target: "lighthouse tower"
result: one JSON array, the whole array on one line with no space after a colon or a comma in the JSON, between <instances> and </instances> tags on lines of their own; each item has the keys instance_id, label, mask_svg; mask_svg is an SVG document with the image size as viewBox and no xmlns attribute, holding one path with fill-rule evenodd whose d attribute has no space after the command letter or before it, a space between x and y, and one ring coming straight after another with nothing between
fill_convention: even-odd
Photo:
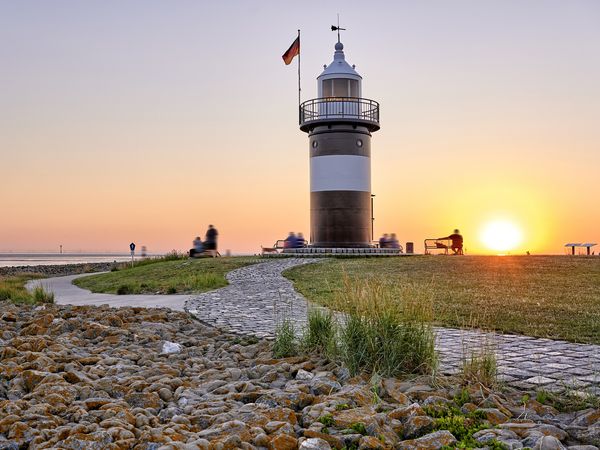
<instances>
[{"instance_id":1,"label":"lighthouse tower","mask_svg":"<svg viewBox=\"0 0 600 450\"><path fill-rule=\"evenodd\" d=\"M338 37L333 60L317 78L318 98L303 102L300 106L300 129L308 134L310 158L310 207L311 211L310 242L313 247L336 248L351 248L370 247L372 238L371 179L371 135L379 129L379 103L362 97L362 77L345 61L344 48Z\"/></svg>"}]
</instances>

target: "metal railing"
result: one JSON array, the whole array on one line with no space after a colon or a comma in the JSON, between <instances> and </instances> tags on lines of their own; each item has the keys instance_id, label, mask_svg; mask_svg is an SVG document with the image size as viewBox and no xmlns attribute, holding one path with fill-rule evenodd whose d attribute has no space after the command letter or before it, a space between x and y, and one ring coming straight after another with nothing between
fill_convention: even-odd
<instances>
[{"instance_id":1,"label":"metal railing","mask_svg":"<svg viewBox=\"0 0 600 450\"><path fill-rule=\"evenodd\" d=\"M299 123L301 127L316 121L349 119L355 121L363 121L368 122L379 128L379 103L373 100L363 98L351 97L328 97L326 98L318 98L309 100L302 103L299 108Z\"/></svg>"}]
</instances>

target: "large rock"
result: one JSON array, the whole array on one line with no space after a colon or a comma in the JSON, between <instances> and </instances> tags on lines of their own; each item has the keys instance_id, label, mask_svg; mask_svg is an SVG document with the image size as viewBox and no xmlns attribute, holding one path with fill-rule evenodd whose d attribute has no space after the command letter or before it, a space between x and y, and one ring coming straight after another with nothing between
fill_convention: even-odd
<instances>
[{"instance_id":1,"label":"large rock","mask_svg":"<svg viewBox=\"0 0 600 450\"><path fill-rule=\"evenodd\" d=\"M299 450L331 450L330 446L325 440L317 438L311 438L303 441L299 447Z\"/></svg>"},{"instance_id":2,"label":"large rock","mask_svg":"<svg viewBox=\"0 0 600 450\"><path fill-rule=\"evenodd\" d=\"M543 436L536 444L533 450L566 450L566 447L562 445L558 439L553 436Z\"/></svg>"},{"instance_id":3,"label":"large rock","mask_svg":"<svg viewBox=\"0 0 600 450\"><path fill-rule=\"evenodd\" d=\"M124 399L127 403L133 407L158 409L161 407L162 403L159 395L153 392L151 393L142 392L140 393L137 392L126 395Z\"/></svg>"},{"instance_id":4,"label":"large rock","mask_svg":"<svg viewBox=\"0 0 600 450\"><path fill-rule=\"evenodd\" d=\"M413 440L405 440L399 443L398 448L405 450L436 450L446 446L450 446L456 443L456 438L448 431L444 430L442 431L438 431Z\"/></svg>"}]
</instances>

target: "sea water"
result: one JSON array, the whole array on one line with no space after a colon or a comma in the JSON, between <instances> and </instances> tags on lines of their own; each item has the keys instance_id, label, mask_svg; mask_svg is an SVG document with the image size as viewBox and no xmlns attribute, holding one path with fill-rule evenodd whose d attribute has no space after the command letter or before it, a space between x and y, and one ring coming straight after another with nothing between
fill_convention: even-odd
<instances>
[{"instance_id":1,"label":"sea water","mask_svg":"<svg viewBox=\"0 0 600 450\"><path fill-rule=\"evenodd\" d=\"M0 253L0 267L21 266L50 265L78 264L85 263L112 262L122 262L131 260L130 254L116 253L88 253L65 253L61 254L57 253Z\"/></svg>"}]
</instances>

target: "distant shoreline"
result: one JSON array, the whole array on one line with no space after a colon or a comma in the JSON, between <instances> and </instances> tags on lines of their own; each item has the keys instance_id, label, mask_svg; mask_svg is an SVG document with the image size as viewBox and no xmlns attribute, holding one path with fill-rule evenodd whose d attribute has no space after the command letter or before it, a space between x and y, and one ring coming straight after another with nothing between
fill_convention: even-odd
<instances>
[{"instance_id":1,"label":"distant shoreline","mask_svg":"<svg viewBox=\"0 0 600 450\"><path fill-rule=\"evenodd\" d=\"M41 274L50 277L62 276L80 274L99 272L110 271L116 264L113 262L100 262L98 263L57 264L53 265L36 265L14 266L0 267L0 276L11 276L24 273Z\"/></svg>"}]
</instances>

